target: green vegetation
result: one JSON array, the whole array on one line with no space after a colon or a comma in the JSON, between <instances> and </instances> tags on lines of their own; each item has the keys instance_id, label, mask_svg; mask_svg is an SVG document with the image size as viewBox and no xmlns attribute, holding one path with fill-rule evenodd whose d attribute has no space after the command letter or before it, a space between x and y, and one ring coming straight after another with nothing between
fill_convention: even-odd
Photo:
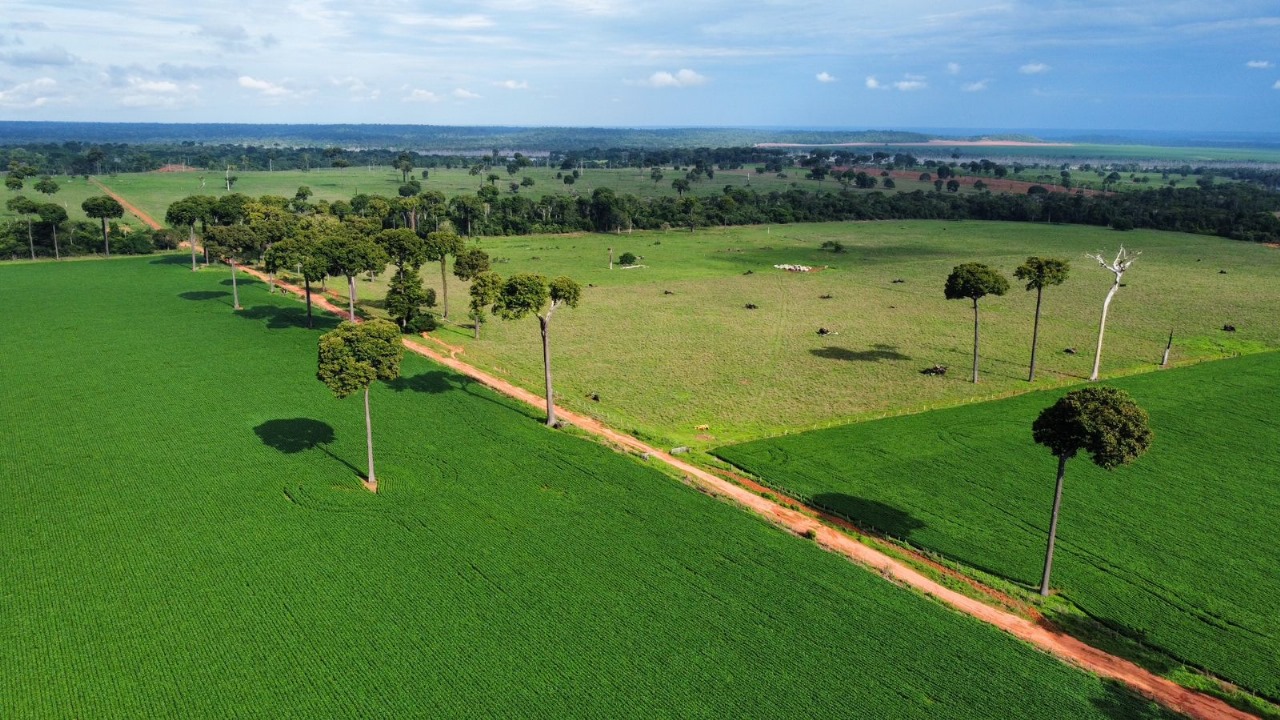
<instances>
[{"instance_id":1,"label":"green vegetation","mask_svg":"<svg viewBox=\"0 0 1280 720\"><path fill-rule=\"evenodd\" d=\"M1157 440L1138 464L1111 472L1074 462L1065 492L1054 570L1055 587L1091 616L1129 636L1272 698L1280 697L1280 641L1275 620L1280 616L1280 547L1273 541L1280 528L1280 492L1274 476L1280 461L1280 426L1275 421L1274 389L1280 380L1280 354L1269 353L1109 382L1128 391L1147 412ZM1056 461L1033 443L1029 429L1035 416L1060 395L1057 391L720 448L716 453L790 493L916 545L1033 588L1042 568L1053 490L1051 475Z\"/></svg>"},{"instance_id":2,"label":"green vegetation","mask_svg":"<svg viewBox=\"0 0 1280 720\"><path fill-rule=\"evenodd\" d=\"M556 319L557 402L664 443L702 446L1025 391L1036 293L1018 292L982 300L982 384L965 383L972 356L972 308L945 300L940 289L958 258L982 262L1009 274L1031 255L1048 254L1085 262L1084 253L1115 246L1118 233L1096 228L1037 224L917 222L813 224L628 235L626 246L642 256L643 268L608 270L608 248L620 242L607 234L478 239L471 244L488 252L502 276L523 272L572 276L581 283L590 312L570 313ZM1174 363L1280 347L1280 329L1273 320L1280 252L1264 246L1182 234L1136 231L1122 235L1127 246L1144 251L1114 302L1107 332L1104 376L1151 369L1160 361L1170 328L1174 330ZM1114 280L1111 273L1079 270L1044 302L1036 382L1063 385L1089 377L1100 302ZM520 323L489 323L477 341L469 321L442 327L435 336L465 348L464 359L530 389L543 386L538 332ZM371 284L361 280L361 297L381 297L388 275ZM819 272L788 272L772 267L783 262L828 268ZM946 377L924 377L920 371L939 363L953 368ZM825 241L839 241L847 250L837 256L820 248ZM695 426L712 425L701 440Z\"/></svg>"},{"instance_id":3,"label":"green vegetation","mask_svg":"<svg viewBox=\"0 0 1280 720\"><path fill-rule=\"evenodd\" d=\"M375 386L380 495L360 491L357 467L365 446L362 420L313 379L318 333L306 330L302 304L247 281L241 289L245 311L233 314L224 271L191 272L182 254L158 258L0 266L7 307L0 328L8 352L0 392L0 477L0 593L6 622L0 624L0 717L196 717L786 717L864 714L870 717L1166 718L1149 704L912 593L604 448L540 427L529 410L415 357L405 358L401 379ZM317 316L321 330L337 325L331 317Z\"/></svg>"}]
</instances>

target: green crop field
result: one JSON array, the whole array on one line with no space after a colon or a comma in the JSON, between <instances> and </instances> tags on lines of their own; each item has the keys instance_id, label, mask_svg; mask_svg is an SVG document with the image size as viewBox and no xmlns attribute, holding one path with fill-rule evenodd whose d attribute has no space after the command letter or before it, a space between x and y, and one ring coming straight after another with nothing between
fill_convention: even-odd
<instances>
[{"instance_id":1,"label":"green crop field","mask_svg":"<svg viewBox=\"0 0 1280 720\"><path fill-rule=\"evenodd\" d=\"M553 358L559 403L667 443L706 446L859 419L1025 391L1035 297L1014 281L1009 295L982 300L982 382L967 382L972 355L972 309L967 301L945 301L942 286L953 265L968 261L987 262L1008 274L1031 254L1069 258L1073 269L1067 283L1045 291L1038 383L1070 383L1089 377L1100 309L1114 276L1083 255L1101 249L1113 253L1121 243L1142 253L1112 304L1102 368L1112 374L1155 368L1171 329L1175 331L1174 362L1280 347L1280 327L1273 321L1280 250L1212 237L1143 231L1124 233L1091 227L1009 223L916 221L748 227L686 232L479 238L477 244L499 260L494 269L503 274L523 271L570 275L587 287L579 309L558 311L552 326ZM434 335L464 348L464 359L530 388L542 387L541 352L536 320L488 323L476 342L466 315L466 285L449 276L452 321ZM643 268L607 268L609 246L641 256ZM818 273L795 273L774 269L780 263L831 267ZM360 283L360 298L378 298L385 291L383 282ZM427 264L421 272L428 286L440 289L439 265ZM938 363L952 368L946 377L924 377L919 371ZM844 243L844 254L820 251L827 240ZM694 430L710 424L710 437Z\"/></svg>"},{"instance_id":2,"label":"green crop field","mask_svg":"<svg viewBox=\"0 0 1280 720\"><path fill-rule=\"evenodd\" d=\"M0 386L0 607L0 717L90 717L920 717L1165 717L1143 701L857 567L622 455L541 426L528 411L426 361L406 357L403 380L375 387L372 400L381 494L374 496L358 487L365 446L359 400L336 401L314 377L317 332L301 329L302 305L251 282L240 291L246 311L231 312L225 272L187 270L181 256L0 266L4 381Z\"/></svg>"},{"instance_id":3,"label":"green crop field","mask_svg":"<svg viewBox=\"0 0 1280 720\"><path fill-rule=\"evenodd\" d=\"M1054 569L1054 586L1091 615L1133 637L1273 698L1280 697L1280 551L1274 539L1280 530L1280 430L1274 393L1280 378L1280 354L1268 353L1114 381L1150 412L1155 441L1149 453L1130 466L1109 472L1095 468L1083 454L1068 464ZM721 448L716 453L782 489L919 546L1029 586L1037 586L1042 568L1057 459L1031 440L1031 421L1061 393L1046 392L995 402L895 418Z\"/></svg>"}]
</instances>

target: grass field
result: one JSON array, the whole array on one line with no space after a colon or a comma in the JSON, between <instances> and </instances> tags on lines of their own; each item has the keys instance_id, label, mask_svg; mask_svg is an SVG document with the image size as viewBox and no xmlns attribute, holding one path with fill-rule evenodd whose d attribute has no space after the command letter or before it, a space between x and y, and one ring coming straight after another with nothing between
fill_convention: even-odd
<instances>
[{"instance_id":1,"label":"grass field","mask_svg":"<svg viewBox=\"0 0 1280 720\"><path fill-rule=\"evenodd\" d=\"M541 426L529 412L423 360L406 358L403 380L375 387L372 397L381 494L361 491L356 473L365 455L359 400L337 401L314 378L316 333L301 329L303 307L252 282L240 291L246 311L232 313L223 271L190 272L182 255L103 262L0 266L5 383L0 383L0 514L0 717L758 717L1153 718L1165 715L1125 693L645 467L642 463Z\"/></svg>"},{"instance_id":2,"label":"grass field","mask_svg":"<svg viewBox=\"0 0 1280 720\"><path fill-rule=\"evenodd\" d=\"M20 217L8 209L5 202L19 194L23 195L38 203L52 202L64 207L70 221L84 220L91 221L96 225L99 221L87 217L81 207L84 200L93 196L100 196L105 194L99 187L79 177L58 176L55 180L59 185L59 192L52 195L45 195L34 190L35 180L28 178L26 188L19 193L5 192L0 203L0 221ZM130 216L118 220L121 224L142 227L142 224ZM110 178L102 178L107 183L115 182ZM163 211L159 218L163 219Z\"/></svg>"},{"instance_id":3,"label":"grass field","mask_svg":"<svg viewBox=\"0 0 1280 720\"><path fill-rule=\"evenodd\" d=\"M1110 473L1094 468L1083 455L1068 464L1053 585L1091 615L1135 638L1275 699L1280 697L1280 579L1273 570L1279 565L1280 487L1274 482L1280 462L1280 426L1276 423L1275 389L1280 381L1280 354L1268 353L1114 381L1150 412L1155 441L1151 451L1133 465ZM716 453L784 490L914 544L1031 587L1039 585L1057 460L1030 438L1031 421L1057 398L1057 393L1037 393L1006 400L720 448Z\"/></svg>"},{"instance_id":4,"label":"grass field","mask_svg":"<svg viewBox=\"0 0 1280 720\"><path fill-rule=\"evenodd\" d=\"M1089 377L1101 303L1114 277L1083 254L1124 245L1143 252L1112 305L1102 366L1105 374L1151 369L1160 359L1170 329L1175 330L1174 362L1280 347L1280 329L1272 319L1280 251L1260 245L1182 234L1034 224L923 221L813 224L662 233L481 238L477 244L502 261L494 266L503 275L525 270L573 276L587 287L580 308L556 313L551 333L559 402L664 442L703 446L1025 391L1035 297L1015 282L1009 294L982 301L982 382L967 382L972 356L972 311L969 303L945 301L941 287L953 265L970 260L989 263L1008 274L1031 253L1071 259L1070 280L1045 292L1038 383L1070 383ZM447 342L465 347L464 358L530 388L541 388L541 356L536 319L513 323L491 320L475 342L466 315L466 286L450 276L451 309L455 323L434 333ZM607 270L607 246L642 256L642 268ZM782 262L832 267L816 274L789 273L772 268ZM938 363L953 369L946 377L925 377L918 371ZM378 298L384 285L361 282L360 298ZM438 264L421 271L428 286L440 288ZM838 255L818 249L827 240L840 241L849 251ZM693 428L711 424L710 438ZM836 334L818 336L820 326Z\"/></svg>"}]
</instances>

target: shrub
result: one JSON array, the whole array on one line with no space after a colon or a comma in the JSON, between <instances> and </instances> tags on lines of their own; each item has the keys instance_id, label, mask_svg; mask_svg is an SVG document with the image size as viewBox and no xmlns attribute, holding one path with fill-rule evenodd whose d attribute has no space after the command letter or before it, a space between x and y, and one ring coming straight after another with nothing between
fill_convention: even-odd
<instances>
[{"instance_id":1,"label":"shrub","mask_svg":"<svg viewBox=\"0 0 1280 720\"><path fill-rule=\"evenodd\" d=\"M404 329L406 333L415 334L432 331L438 328L438 322L434 314L429 313L425 313L415 317L407 323Z\"/></svg>"},{"instance_id":2,"label":"shrub","mask_svg":"<svg viewBox=\"0 0 1280 720\"><path fill-rule=\"evenodd\" d=\"M620 265L627 266L635 265L637 262L637 256L630 252L625 252L620 255L618 261Z\"/></svg>"}]
</instances>

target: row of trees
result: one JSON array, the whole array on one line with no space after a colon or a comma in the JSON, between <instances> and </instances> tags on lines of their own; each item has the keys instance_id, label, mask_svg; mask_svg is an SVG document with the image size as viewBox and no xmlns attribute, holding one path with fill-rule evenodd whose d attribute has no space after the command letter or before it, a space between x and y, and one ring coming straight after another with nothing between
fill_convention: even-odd
<instances>
[{"instance_id":1,"label":"row of trees","mask_svg":"<svg viewBox=\"0 0 1280 720\"><path fill-rule=\"evenodd\" d=\"M1010 287L1008 280L997 270L983 263L965 263L955 267L947 278L944 287L944 296L949 300L967 299L971 301L974 315L974 330L972 382L979 382L979 300L989 295L1003 296ZM1037 292L1028 381L1034 381L1043 292L1045 288L1060 285L1067 279L1070 269L1069 262L1063 259L1031 256L1014 271L1014 276L1026 283L1025 290ZM1110 260L1100 254L1088 256L1114 275L1114 281L1103 303L1091 380L1098 380L1106 324L1110 305L1121 284L1123 276L1141 253L1131 252L1121 246L1115 258Z\"/></svg>"}]
</instances>

